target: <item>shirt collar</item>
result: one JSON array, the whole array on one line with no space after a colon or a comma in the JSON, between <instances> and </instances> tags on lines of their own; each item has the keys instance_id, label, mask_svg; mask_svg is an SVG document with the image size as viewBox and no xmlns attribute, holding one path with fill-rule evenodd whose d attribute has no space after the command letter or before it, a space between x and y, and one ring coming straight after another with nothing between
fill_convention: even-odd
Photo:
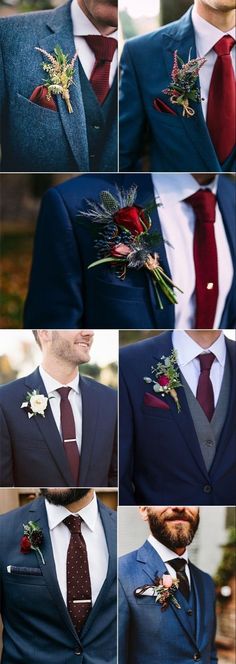
<instances>
[{"instance_id":1,"label":"shirt collar","mask_svg":"<svg viewBox=\"0 0 236 664\"><path fill-rule=\"evenodd\" d=\"M222 332L216 341L208 348L203 350L201 346L188 335L185 331L179 330L174 330L172 335L173 347L177 351L178 363L179 366L185 366L195 359L198 355L204 352L212 352L215 356L219 363L224 367L226 355L226 349L225 338Z\"/></svg>"},{"instance_id":2,"label":"shirt collar","mask_svg":"<svg viewBox=\"0 0 236 664\"><path fill-rule=\"evenodd\" d=\"M71 15L73 27L73 34L77 37L81 37L93 34L94 35L98 35L102 34L99 31L84 13L78 4L77 0L72 0L71 9ZM113 31L108 37L112 37L118 39L118 30Z\"/></svg>"},{"instance_id":3,"label":"shirt collar","mask_svg":"<svg viewBox=\"0 0 236 664\"><path fill-rule=\"evenodd\" d=\"M153 185L159 198L161 203L165 208L170 207L182 201L200 189L210 189L215 195L217 191L218 180L219 176L216 176L213 181L209 184L202 186L198 183L192 175L187 173L181 174L171 174L171 177L167 174L152 173L152 177Z\"/></svg>"},{"instance_id":4,"label":"shirt collar","mask_svg":"<svg viewBox=\"0 0 236 664\"><path fill-rule=\"evenodd\" d=\"M48 395L49 394L57 390L57 389L65 386L55 379L45 371L41 365L39 369L40 374L45 386ZM79 382L79 372L76 377L70 382L66 384L66 387L69 387L79 394L80 393Z\"/></svg>"},{"instance_id":5,"label":"shirt collar","mask_svg":"<svg viewBox=\"0 0 236 664\"><path fill-rule=\"evenodd\" d=\"M235 40L235 28L233 28L226 33L221 31L221 30L205 20L197 13L196 6L194 6L192 12L192 20L195 34L196 48L198 57L204 57L212 50L214 46L221 38L227 34L231 35Z\"/></svg>"},{"instance_id":6,"label":"shirt collar","mask_svg":"<svg viewBox=\"0 0 236 664\"><path fill-rule=\"evenodd\" d=\"M48 520L49 529L52 530L62 523L66 517L72 514L66 507L59 505L55 505L45 500L45 504ZM98 508L96 495L94 492L93 498L87 506L75 513L73 513L73 516L77 516L80 515L84 522L91 531L94 531L95 529L98 513Z\"/></svg>"},{"instance_id":7,"label":"shirt collar","mask_svg":"<svg viewBox=\"0 0 236 664\"><path fill-rule=\"evenodd\" d=\"M173 559L177 557L185 559L188 563L188 553L187 548L184 553L180 556L175 552L170 549L160 542L151 534L150 534L148 538L148 540L151 545L156 551L159 555L164 563Z\"/></svg>"}]
</instances>

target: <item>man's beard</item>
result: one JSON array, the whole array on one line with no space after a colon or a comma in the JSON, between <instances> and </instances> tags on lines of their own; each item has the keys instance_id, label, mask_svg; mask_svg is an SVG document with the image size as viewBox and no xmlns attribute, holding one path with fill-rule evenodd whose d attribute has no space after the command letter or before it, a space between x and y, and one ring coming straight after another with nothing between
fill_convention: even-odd
<instances>
[{"instance_id":1,"label":"man's beard","mask_svg":"<svg viewBox=\"0 0 236 664\"><path fill-rule=\"evenodd\" d=\"M148 518L150 529L154 537L160 542L172 550L173 550L179 547L186 547L191 543L199 525L199 511L195 517L191 515L184 509L182 512L173 510L168 514L164 513L163 516L158 515L152 512L152 507L148 511ZM182 518L186 519L184 523L177 524L171 528L171 522L177 519L181 519Z\"/></svg>"},{"instance_id":2,"label":"man's beard","mask_svg":"<svg viewBox=\"0 0 236 664\"><path fill-rule=\"evenodd\" d=\"M70 488L66 491L60 491L60 489L56 490L52 493L48 491L48 489L41 488L41 494L46 498L49 503L56 505L66 506L72 503L76 502L80 500L89 493L90 489L82 489Z\"/></svg>"}]
</instances>

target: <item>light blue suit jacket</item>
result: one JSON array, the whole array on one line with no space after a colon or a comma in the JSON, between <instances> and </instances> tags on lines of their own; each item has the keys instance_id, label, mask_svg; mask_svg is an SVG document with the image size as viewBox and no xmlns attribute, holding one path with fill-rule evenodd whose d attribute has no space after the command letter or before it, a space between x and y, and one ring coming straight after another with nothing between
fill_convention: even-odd
<instances>
[{"instance_id":1,"label":"light blue suit jacket","mask_svg":"<svg viewBox=\"0 0 236 664\"><path fill-rule=\"evenodd\" d=\"M144 148L144 138L147 125L150 133L150 170L158 172L208 172L233 171L235 166L235 149L226 161L221 165L216 154L203 114L201 103L191 103L196 113L192 118L182 116L182 108L178 105L172 106L169 98L163 92L170 84L173 65L173 56L176 49L184 62L188 61L190 50L192 58L196 57L196 49L194 32L190 9L181 19L166 26L156 32L129 40L125 45L121 62L120 128L120 171L141 170L137 165L140 155ZM176 115L166 112L158 112L153 105L153 101L157 97L174 110Z\"/></svg>"},{"instance_id":2,"label":"light blue suit jacket","mask_svg":"<svg viewBox=\"0 0 236 664\"><path fill-rule=\"evenodd\" d=\"M82 96L81 83L78 62L75 66L74 83L70 88L70 93L73 113L69 114L65 103L60 94L56 96L57 112L39 106L29 100L34 89L42 83L45 76L42 67L45 57L34 49L38 46L51 54L57 44L72 60L75 50L69 0L66 4L54 10L36 12L0 19L0 104L2 155L2 171L41 172L68 172L93 170L90 160L85 110L85 101ZM93 128L95 133L105 132L106 140L99 150L96 169L102 171L116 170L116 143L114 138L117 124L115 114L111 129L106 133L102 120L102 111L99 106L100 125ZM97 104L95 94L93 103Z\"/></svg>"},{"instance_id":3,"label":"light blue suit jacket","mask_svg":"<svg viewBox=\"0 0 236 664\"><path fill-rule=\"evenodd\" d=\"M157 576L161 577L168 572L162 560L150 543L146 541L140 549L122 557L120 561L119 579L120 583L119 598L119 629L120 633L119 652L119 664L188 664L197 660L203 664L217 664L217 657L214 643L215 629L215 595L213 583L209 575L199 570L195 565L189 564L192 587L195 598L195 613L196 622L195 630L184 606L183 596L177 590L176 597L182 609L178 609L171 605L163 612L159 603L155 603L155 598L151 596L135 597L134 590L146 584L151 584Z\"/></svg>"}]
</instances>

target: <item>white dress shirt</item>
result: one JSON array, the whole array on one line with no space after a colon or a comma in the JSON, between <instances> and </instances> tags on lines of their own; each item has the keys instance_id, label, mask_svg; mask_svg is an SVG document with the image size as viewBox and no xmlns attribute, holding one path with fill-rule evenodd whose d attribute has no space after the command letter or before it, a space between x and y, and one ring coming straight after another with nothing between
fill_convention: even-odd
<instances>
[{"instance_id":1,"label":"white dress shirt","mask_svg":"<svg viewBox=\"0 0 236 664\"><path fill-rule=\"evenodd\" d=\"M75 423L76 435L76 440L80 454L81 453L82 441L82 403L81 392L79 386L79 374L69 383L65 386L51 376L40 365L39 371L47 392L48 397L52 397L49 402L56 425L62 438L60 404L61 399L57 389L63 387L70 387L71 389L68 398L72 408Z\"/></svg>"},{"instance_id":2,"label":"white dress shirt","mask_svg":"<svg viewBox=\"0 0 236 664\"><path fill-rule=\"evenodd\" d=\"M223 32L219 29L201 17L197 12L196 6L194 6L192 12L192 19L195 35L197 57L206 57L206 62L201 68L199 74L202 102L202 108L205 120L206 120L209 89L214 66L217 58L217 55L213 48L216 43L223 37L226 35L231 35L235 40L235 28L227 32ZM234 45L231 52L232 63L235 71L236 48Z\"/></svg>"},{"instance_id":3,"label":"white dress shirt","mask_svg":"<svg viewBox=\"0 0 236 664\"><path fill-rule=\"evenodd\" d=\"M80 61L88 80L90 78L95 62L95 55L88 45L84 37L88 35L102 35L99 31L84 13L76 0L72 0L71 9L71 13L75 46ZM109 77L109 85L111 88L117 69L118 61L117 48L116 50L111 63ZM118 29L113 32L106 38L113 38L118 40Z\"/></svg>"},{"instance_id":4,"label":"white dress shirt","mask_svg":"<svg viewBox=\"0 0 236 664\"><path fill-rule=\"evenodd\" d=\"M86 543L92 594L92 605L94 605L103 584L107 575L108 563L109 556L106 541L105 535L101 519L98 509L96 495L94 494L92 501L77 513L73 513L74 517L80 515L83 520L81 527L81 532ZM68 528L62 521L72 513L66 507L50 504L46 499L45 503L51 540L56 571L58 582L65 604L67 604L67 553L70 541L71 534Z\"/></svg>"},{"instance_id":5,"label":"white dress shirt","mask_svg":"<svg viewBox=\"0 0 236 664\"><path fill-rule=\"evenodd\" d=\"M197 389L200 373L200 363L197 357L198 355L210 352L214 353L215 357L210 370L210 378L213 386L214 398L214 403L216 407L219 396L224 372L226 356L226 349L225 338L222 332L216 341L206 349L204 349L200 346L184 331L174 330L172 336L173 346L177 353L179 367L195 397L196 397Z\"/></svg>"},{"instance_id":6,"label":"white dress shirt","mask_svg":"<svg viewBox=\"0 0 236 664\"><path fill-rule=\"evenodd\" d=\"M156 539L151 533L148 538L149 543L150 543L159 555L166 566L167 569L172 578L176 578L176 571L169 563L168 565L166 561L177 558L186 560L185 572L189 582L190 587L191 589L191 580L189 568L188 563L188 553L187 548L183 554L179 556L176 552L171 550L163 544Z\"/></svg>"},{"instance_id":7,"label":"white dress shirt","mask_svg":"<svg viewBox=\"0 0 236 664\"><path fill-rule=\"evenodd\" d=\"M153 173L152 178L155 197L159 197L162 205L158 209L163 238L171 244L165 244L168 262L174 283L183 290L183 294L175 290L178 302L175 306L175 327L187 330L195 327L195 310L196 306L195 289L195 268L193 254L193 244L195 225L195 216L192 206L182 201L200 189L209 189L216 195L218 182L218 175L211 184L201 187L191 174L163 174ZM220 323L227 297L231 287L233 278L233 264L221 213L217 202L216 204L216 218L214 226L217 251L219 257L218 264L219 294L213 328L218 328Z\"/></svg>"}]
</instances>

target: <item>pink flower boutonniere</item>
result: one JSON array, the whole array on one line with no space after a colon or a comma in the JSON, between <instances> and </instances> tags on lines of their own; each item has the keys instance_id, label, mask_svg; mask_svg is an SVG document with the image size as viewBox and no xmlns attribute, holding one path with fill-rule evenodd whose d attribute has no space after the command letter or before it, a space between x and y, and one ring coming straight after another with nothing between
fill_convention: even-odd
<instances>
[{"instance_id":1,"label":"pink flower boutonniere","mask_svg":"<svg viewBox=\"0 0 236 664\"><path fill-rule=\"evenodd\" d=\"M195 110L191 107L190 102L201 102L201 96L198 84L199 71L206 61L206 58L200 58L190 59L190 55L187 63L184 63L182 59L179 56L177 50L174 53L174 62L171 77L171 82L168 88L163 90L166 95L170 96L170 100L172 104L180 104L183 108L183 116L191 117L191 116L195 115Z\"/></svg>"},{"instance_id":2,"label":"pink flower boutonniere","mask_svg":"<svg viewBox=\"0 0 236 664\"><path fill-rule=\"evenodd\" d=\"M20 547L21 553L27 554L32 550L38 552L41 558L43 564L46 564L41 551L40 548L43 542L43 534L41 529L34 521L30 521L26 524L23 524L24 531L24 535L22 537L20 541Z\"/></svg>"},{"instance_id":3,"label":"pink flower boutonniere","mask_svg":"<svg viewBox=\"0 0 236 664\"><path fill-rule=\"evenodd\" d=\"M168 608L170 604L173 604L177 609L181 609L181 606L174 596L175 592L178 590L179 582L177 578L173 578L167 574L160 577L155 578L153 584L147 584L139 588L135 589L134 594L137 597L151 596L155 597L155 602L161 604L161 610L164 611Z\"/></svg>"},{"instance_id":4,"label":"pink flower boutonniere","mask_svg":"<svg viewBox=\"0 0 236 664\"><path fill-rule=\"evenodd\" d=\"M156 380L152 378L148 377L144 377L145 383L149 384L153 383L153 391L164 397L168 394L173 398L176 404L178 412L179 413L181 409L176 389L182 386L179 376L179 372L177 362L177 353L174 349L169 357L162 356L161 359L162 361L155 366L151 368L151 373L155 375Z\"/></svg>"}]
</instances>

